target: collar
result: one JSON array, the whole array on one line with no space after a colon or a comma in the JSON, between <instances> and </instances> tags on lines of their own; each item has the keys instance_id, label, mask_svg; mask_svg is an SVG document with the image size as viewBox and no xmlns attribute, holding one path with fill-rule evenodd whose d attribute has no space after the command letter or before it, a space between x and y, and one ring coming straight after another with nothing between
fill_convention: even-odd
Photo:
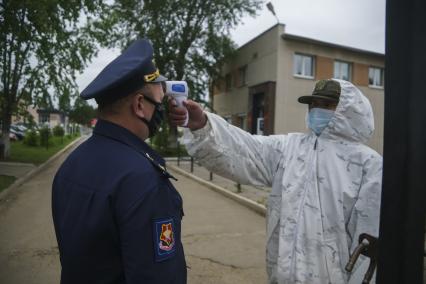
<instances>
[{"instance_id":1,"label":"collar","mask_svg":"<svg viewBox=\"0 0 426 284\"><path fill-rule=\"evenodd\" d=\"M167 172L166 168L165 161L162 157L147 144L142 140L134 134L127 129L121 126L106 120L98 119L95 127L93 131L94 135L99 135L116 141L124 144L130 147L136 151L149 160L154 166L156 168L169 178L177 179Z\"/></svg>"}]
</instances>

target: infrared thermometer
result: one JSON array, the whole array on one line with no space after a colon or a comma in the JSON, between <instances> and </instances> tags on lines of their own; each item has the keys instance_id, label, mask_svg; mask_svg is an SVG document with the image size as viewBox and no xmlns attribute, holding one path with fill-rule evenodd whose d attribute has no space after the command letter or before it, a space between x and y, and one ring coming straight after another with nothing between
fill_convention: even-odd
<instances>
[{"instance_id":1,"label":"infrared thermometer","mask_svg":"<svg viewBox=\"0 0 426 284\"><path fill-rule=\"evenodd\" d=\"M183 102L187 100L189 92L187 82L185 81L165 81L164 83L165 95L172 97L176 102L178 107L184 107ZM187 126L188 120L188 113L185 122L182 126Z\"/></svg>"}]
</instances>

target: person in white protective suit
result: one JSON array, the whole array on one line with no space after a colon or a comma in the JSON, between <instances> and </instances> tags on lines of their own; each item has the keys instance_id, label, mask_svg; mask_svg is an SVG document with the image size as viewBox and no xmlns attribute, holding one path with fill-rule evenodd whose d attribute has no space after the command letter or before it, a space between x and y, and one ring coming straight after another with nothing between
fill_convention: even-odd
<instances>
[{"instance_id":1,"label":"person in white protective suit","mask_svg":"<svg viewBox=\"0 0 426 284\"><path fill-rule=\"evenodd\" d=\"M177 107L173 101L169 102L171 107L169 115L171 123L175 125L182 125L189 113L188 129L184 136L184 142L190 155L211 171L240 183L272 187L267 206L267 270L269 283L361 283L361 279L354 282L344 268L358 243L358 237L362 232L378 237L382 173L382 156L364 144L373 134L374 120L371 106L367 98L352 83L342 80L332 79L317 81L312 95L299 97L299 102L310 105L307 120L309 132L266 136L252 135L228 123L217 115L203 111L197 103L189 100L185 103L186 109ZM359 269L360 263L369 259L360 258L354 273Z\"/></svg>"}]
</instances>

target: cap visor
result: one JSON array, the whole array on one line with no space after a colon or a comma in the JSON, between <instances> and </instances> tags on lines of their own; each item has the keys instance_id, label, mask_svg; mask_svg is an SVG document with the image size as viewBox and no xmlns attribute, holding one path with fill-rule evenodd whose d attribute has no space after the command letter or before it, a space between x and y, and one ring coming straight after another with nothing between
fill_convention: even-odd
<instances>
[{"instance_id":1,"label":"cap visor","mask_svg":"<svg viewBox=\"0 0 426 284\"><path fill-rule=\"evenodd\" d=\"M326 96L316 95L310 95L306 96L302 96L298 98L298 102L304 104L311 104L311 102L315 99L320 99L332 102L338 102L338 100Z\"/></svg>"},{"instance_id":2,"label":"cap visor","mask_svg":"<svg viewBox=\"0 0 426 284\"><path fill-rule=\"evenodd\" d=\"M165 77L166 76L160 75L154 80L150 82L152 83L153 82L161 82L166 81L169 79Z\"/></svg>"}]
</instances>

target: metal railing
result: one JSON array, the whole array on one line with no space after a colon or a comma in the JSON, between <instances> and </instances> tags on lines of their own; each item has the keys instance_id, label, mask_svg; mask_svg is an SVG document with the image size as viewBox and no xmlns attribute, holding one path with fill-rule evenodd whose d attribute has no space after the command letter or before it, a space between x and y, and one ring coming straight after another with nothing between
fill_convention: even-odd
<instances>
[{"instance_id":1,"label":"metal railing","mask_svg":"<svg viewBox=\"0 0 426 284\"><path fill-rule=\"evenodd\" d=\"M177 166L180 167L181 163L181 161L190 161L190 172L193 173L194 173L194 158L189 156L181 156L180 147L179 142L178 145L178 150L176 162L177 162ZM237 193L241 193L242 192L242 188L240 183L236 183L237 191ZM213 172L209 171L209 181L213 181L213 179L214 175Z\"/></svg>"}]
</instances>

